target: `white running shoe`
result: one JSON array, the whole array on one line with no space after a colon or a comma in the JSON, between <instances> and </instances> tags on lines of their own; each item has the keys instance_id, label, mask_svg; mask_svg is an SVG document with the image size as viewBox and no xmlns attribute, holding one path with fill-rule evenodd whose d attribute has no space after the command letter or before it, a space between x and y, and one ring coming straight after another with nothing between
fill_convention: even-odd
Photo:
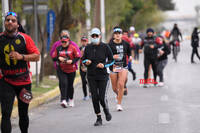
<instances>
[{"instance_id":1,"label":"white running shoe","mask_svg":"<svg viewBox=\"0 0 200 133\"><path fill-rule=\"evenodd\" d=\"M123 109L121 105L119 104L117 104L117 111L123 111Z\"/></svg>"},{"instance_id":2,"label":"white running shoe","mask_svg":"<svg viewBox=\"0 0 200 133\"><path fill-rule=\"evenodd\" d=\"M85 101L89 100L89 96L86 96L82 99Z\"/></svg>"},{"instance_id":3,"label":"white running shoe","mask_svg":"<svg viewBox=\"0 0 200 133\"><path fill-rule=\"evenodd\" d=\"M163 87L164 86L164 82L159 82L158 85L159 87Z\"/></svg>"},{"instance_id":4,"label":"white running shoe","mask_svg":"<svg viewBox=\"0 0 200 133\"><path fill-rule=\"evenodd\" d=\"M150 87L149 84L145 84L144 83L143 88L147 88Z\"/></svg>"},{"instance_id":5,"label":"white running shoe","mask_svg":"<svg viewBox=\"0 0 200 133\"><path fill-rule=\"evenodd\" d=\"M66 100L62 100L61 105L63 108L67 108L67 104Z\"/></svg>"},{"instance_id":6,"label":"white running shoe","mask_svg":"<svg viewBox=\"0 0 200 133\"><path fill-rule=\"evenodd\" d=\"M74 107L75 105L74 104L74 100L73 99L69 99L69 105L70 107Z\"/></svg>"}]
</instances>

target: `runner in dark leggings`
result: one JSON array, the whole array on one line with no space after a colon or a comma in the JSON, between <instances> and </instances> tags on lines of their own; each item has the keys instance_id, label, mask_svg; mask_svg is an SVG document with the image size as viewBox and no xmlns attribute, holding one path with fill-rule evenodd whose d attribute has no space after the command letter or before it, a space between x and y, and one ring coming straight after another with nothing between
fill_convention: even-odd
<instances>
[{"instance_id":1,"label":"runner in dark leggings","mask_svg":"<svg viewBox=\"0 0 200 133\"><path fill-rule=\"evenodd\" d=\"M144 48L144 69L145 67L144 76L145 81L144 88L150 87L149 86L149 84L147 80L149 75L149 68L151 64L153 72L155 84L154 83L155 87L157 84L156 80L157 74L157 59L158 47L159 47L156 42L156 37L154 35L154 30L152 28L148 28L146 31L147 35L144 39L142 45L141 49L143 46Z\"/></svg>"},{"instance_id":2,"label":"runner in dark leggings","mask_svg":"<svg viewBox=\"0 0 200 133\"><path fill-rule=\"evenodd\" d=\"M86 74L87 72L87 68L82 62L82 60L80 60L80 72L82 84L82 87L84 96L83 100L88 100L89 98L87 91L87 78ZM82 55L83 55L86 45L87 47L88 42L88 38L85 36L84 35L81 39L81 45L80 50ZM90 93L90 89L89 92ZM90 95L92 94L88 94Z\"/></svg>"},{"instance_id":3,"label":"runner in dark leggings","mask_svg":"<svg viewBox=\"0 0 200 133\"><path fill-rule=\"evenodd\" d=\"M168 60L168 54L170 54L170 50L169 46L165 43L164 38L160 36L160 37L157 38L158 42L157 40L157 44L158 44L160 45L158 51L158 55L157 70L158 70L157 73L160 79L159 78L160 82L159 81L158 86L162 87L163 85L164 87L164 74L163 72L165 67L166 67Z\"/></svg>"},{"instance_id":4,"label":"runner in dark leggings","mask_svg":"<svg viewBox=\"0 0 200 133\"><path fill-rule=\"evenodd\" d=\"M40 54L31 37L23 33L19 32L19 25L17 21L17 14L13 12L8 12L5 18L5 22L4 23L5 27L5 31L0 34L0 61L1 59L0 66L1 73L0 88L0 99L2 116L1 125L1 133L11 133L11 121L10 119L13 107L14 99L17 95L18 104L19 120L19 124L21 133L28 133L29 122L28 111L29 103L32 98L31 89L31 76L29 72L30 64L29 66L29 61L39 61Z\"/></svg>"},{"instance_id":5,"label":"runner in dark leggings","mask_svg":"<svg viewBox=\"0 0 200 133\"><path fill-rule=\"evenodd\" d=\"M73 97L74 91L73 84L75 76L76 70L76 62L79 60L80 56L79 52L78 51L75 46L73 46L70 40L69 36L63 36L61 40L62 44L63 45L58 46L52 55L53 60L58 62L59 75L59 79L61 96L61 106L65 108L69 105L71 107L75 106L74 105L74 102Z\"/></svg>"},{"instance_id":6,"label":"runner in dark leggings","mask_svg":"<svg viewBox=\"0 0 200 133\"><path fill-rule=\"evenodd\" d=\"M196 27L195 27L192 34L191 42L192 50L191 59L191 63L195 63L194 60L194 55L196 55L200 61L200 56L198 52L199 42L199 36L198 35L200 32L198 32L198 28Z\"/></svg>"},{"instance_id":7,"label":"runner in dark leggings","mask_svg":"<svg viewBox=\"0 0 200 133\"><path fill-rule=\"evenodd\" d=\"M2 117L1 129L2 133L11 133L11 123L10 119L13 107L13 105L14 99L16 94L18 102L19 116L19 123L20 129L22 133L28 133L29 119L28 114L28 110L29 104L25 103L21 100L20 100L19 96L22 89L24 88L29 91L31 91L31 84L22 86L13 86L8 84L2 79L0 82L1 86L4 86L0 88L1 98L0 101L1 101ZM3 94L5 95L2 95Z\"/></svg>"},{"instance_id":8,"label":"runner in dark leggings","mask_svg":"<svg viewBox=\"0 0 200 133\"><path fill-rule=\"evenodd\" d=\"M91 44L87 45L85 49L84 54L82 58L83 62L87 67L87 74L89 86L91 91L93 107L94 107L94 111L97 117L97 119L95 123L94 122L94 126L101 126L102 124L100 105L102 106L106 117L106 121L110 121L112 117L109 111L107 99L107 94L109 75L106 69L114 63L113 56L111 50L108 45L100 41L101 35L100 36L101 32L98 28L93 28L91 32Z\"/></svg>"}]
</instances>

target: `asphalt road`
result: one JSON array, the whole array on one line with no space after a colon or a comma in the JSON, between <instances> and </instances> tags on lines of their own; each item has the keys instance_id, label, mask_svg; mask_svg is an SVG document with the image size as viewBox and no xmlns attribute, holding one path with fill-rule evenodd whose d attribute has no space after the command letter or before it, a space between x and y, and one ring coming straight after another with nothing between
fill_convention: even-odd
<instances>
[{"instance_id":1,"label":"asphalt road","mask_svg":"<svg viewBox=\"0 0 200 133\"><path fill-rule=\"evenodd\" d=\"M200 61L195 57L197 64L190 64L190 58L191 52L190 41L183 41L181 47L181 51L179 55L177 64L174 62L171 55L169 55L168 65L166 66L165 73L165 87L157 87L143 88L139 83L139 79L143 78L144 67L143 66L143 58L141 58L139 64L134 64L133 67L137 74L137 79L133 81L129 72L128 90L129 88L128 95L124 97L123 102L124 111L118 113L116 110L115 96L110 86L108 93L108 97L110 108L113 118L110 122L107 122L103 113L103 126L99 127L94 127L93 124L96 119L96 117L93 111L91 100L87 101L82 101L83 94L80 85L76 86L75 93L75 107L63 109L59 104L59 97L50 102L30 111L30 124L29 133L200 133L200 67ZM13 119L13 133L20 133L19 128L17 123L17 119Z\"/></svg>"}]
</instances>

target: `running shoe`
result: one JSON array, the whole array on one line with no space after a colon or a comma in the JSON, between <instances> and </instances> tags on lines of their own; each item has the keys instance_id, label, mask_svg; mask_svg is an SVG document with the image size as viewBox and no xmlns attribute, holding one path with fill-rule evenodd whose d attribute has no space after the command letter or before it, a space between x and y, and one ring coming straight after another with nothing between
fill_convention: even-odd
<instances>
[{"instance_id":1,"label":"running shoe","mask_svg":"<svg viewBox=\"0 0 200 133\"><path fill-rule=\"evenodd\" d=\"M124 91L124 96L127 96L128 92L127 91L127 87Z\"/></svg>"},{"instance_id":2,"label":"running shoe","mask_svg":"<svg viewBox=\"0 0 200 133\"><path fill-rule=\"evenodd\" d=\"M89 100L89 96L86 96L82 99L85 101Z\"/></svg>"},{"instance_id":3,"label":"running shoe","mask_svg":"<svg viewBox=\"0 0 200 133\"><path fill-rule=\"evenodd\" d=\"M164 82L159 82L157 86L159 87L163 87L164 86Z\"/></svg>"},{"instance_id":4,"label":"running shoe","mask_svg":"<svg viewBox=\"0 0 200 133\"><path fill-rule=\"evenodd\" d=\"M110 113L108 109L104 109L105 116L107 121L110 121L112 119L112 115Z\"/></svg>"},{"instance_id":5,"label":"running shoe","mask_svg":"<svg viewBox=\"0 0 200 133\"><path fill-rule=\"evenodd\" d=\"M102 119L101 118L97 118L96 123L95 121L94 126L101 126L102 124Z\"/></svg>"},{"instance_id":6,"label":"running shoe","mask_svg":"<svg viewBox=\"0 0 200 133\"><path fill-rule=\"evenodd\" d=\"M70 107L74 107L75 105L74 104L74 100L73 99L69 99L69 105Z\"/></svg>"},{"instance_id":7,"label":"running shoe","mask_svg":"<svg viewBox=\"0 0 200 133\"><path fill-rule=\"evenodd\" d=\"M143 87L144 88L148 88L150 86L148 84L144 84Z\"/></svg>"},{"instance_id":8,"label":"running shoe","mask_svg":"<svg viewBox=\"0 0 200 133\"><path fill-rule=\"evenodd\" d=\"M123 111L123 109L121 105L119 104L117 104L117 111Z\"/></svg>"},{"instance_id":9,"label":"running shoe","mask_svg":"<svg viewBox=\"0 0 200 133\"><path fill-rule=\"evenodd\" d=\"M63 108L67 108L67 104L66 100L62 100L61 105Z\"/></svg>"}]
</instances>

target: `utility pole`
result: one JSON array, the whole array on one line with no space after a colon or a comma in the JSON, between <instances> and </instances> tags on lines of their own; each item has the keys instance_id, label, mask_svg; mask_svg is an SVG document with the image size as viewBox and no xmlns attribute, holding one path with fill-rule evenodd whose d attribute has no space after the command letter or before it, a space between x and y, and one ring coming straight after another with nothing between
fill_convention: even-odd
<instances>
[{"instance_id":1,"label":"utility pole","mask_svg":"<svg viewBox=\"0 0 200 133\"><path fill-rule=\"evenodd\" d=\"M102 37L102 41L105 42L106 41L105 36L106 38L105 27L105 5L104 0L101 0L100 7L101 5L101 29Z\"/></svg>"},{"instance_id":2,"label":"utility pole","mask_svg":"<svg viewBox=\"0 0 200 133\"><path fill-rule=\"evenodd\" d=\"M100 0L95 0L95 7L94 20L94 27L98 27L99 29L100 25Z\"/></svg>"},{"instance_id":3,"label":"utility pole","mask_svg":"<svg viewBox=\"0 0 200 133\"><path fill-rule=\"evenodd\" d=\"M35 43L37 47L38 45L38 20L37 13L38 15L37 10L37 0L34 0L34 18L35 32ZM39 85L39 81L38 66L38 62L36 62L36 87L40 86Z\"/></svg>"},{"instance_id":4,"label":"utility pole","mask_svg":"<svg viewBox=\"0 0 200 133\"><path fill-rule=\"evenodd\" d=\"M6 13L9 11L9 5L8 0L2 0L2 25L3 23L2 27L3 27L2 29L4 30L4 26L3 22L4 23L5 18L4 18Z\"/></svg>"}]
</instances>

